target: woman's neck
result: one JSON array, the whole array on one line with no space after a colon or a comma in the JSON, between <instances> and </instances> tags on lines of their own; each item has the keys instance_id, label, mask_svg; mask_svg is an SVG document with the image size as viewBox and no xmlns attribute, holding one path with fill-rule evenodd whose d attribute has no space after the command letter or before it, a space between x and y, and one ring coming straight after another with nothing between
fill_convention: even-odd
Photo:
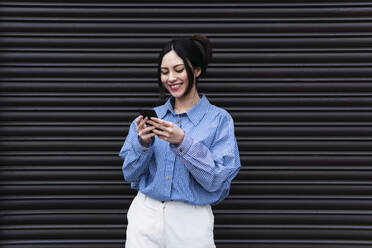
<instances>
[{"instance_id":1,"label":"woman's neck","mask_svg":"<svg viewBox=\"0 0 372 248\"><path fill-rule=\"evenodd\" d=\"M188 94L188 95L181 98L176 98L175 100L174 111L177 113L182 113L186 112L190 109L196 104L198 103L200 99L199 95L197 91L193 91Z\"/></svg>"}]
</instances>

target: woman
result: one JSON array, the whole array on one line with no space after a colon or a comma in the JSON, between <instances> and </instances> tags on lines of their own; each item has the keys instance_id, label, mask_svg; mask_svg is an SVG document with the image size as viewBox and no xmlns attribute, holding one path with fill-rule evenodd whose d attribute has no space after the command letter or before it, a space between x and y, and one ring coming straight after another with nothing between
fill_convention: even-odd
<instances>
[{"instance_id":1,"label":"woman","mask_svg":"<svg viewBox=\"0 0 372 248\"><path fill-rule=\"evenodd\" d=\"M126 241L126 248L176 247L205 248L215 247L213 235L214 217L210 206L217 204L228 196L231 182L240 169L240 159L234 131L234 123L230 114L225 110L211 104L204 94L199 95L197 88L197 79L204 75L211 57L211 43L205 36L195 35L191 37L173 39L165 45L159 57L159 84L161 96L164 100L165 89L172 95L165 104L154 108L158 117L145 118L141 115L132 122L128 135L119 154L125 160L122 168L125 180L131 182L131 187L139 191L129 208L127 215L128 221Z\"/></svg>"}]
</instances>

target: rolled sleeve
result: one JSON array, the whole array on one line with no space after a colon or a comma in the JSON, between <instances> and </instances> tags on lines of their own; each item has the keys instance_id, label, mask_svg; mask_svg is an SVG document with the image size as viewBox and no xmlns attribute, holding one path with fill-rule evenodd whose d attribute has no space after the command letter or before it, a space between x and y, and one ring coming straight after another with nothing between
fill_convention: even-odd
<instances>
[{"instance_id":1,"label":"rolled sleeve","mask_svg":"<svg viewBox=\"0 0 372 248\"><path fill-rule=\"evenodd\" d=\"M234 133L234 127L233 120L230 115L225 115L221 117L218 130L210 147L208 147L201 142L185 135L184 139L179 146L171 145L172 151L181 158L184 164L194 178L206 191L211 192L224 191L226 195L230 186L231 181L235 176L239 170L240 166L240 159L237 147L236 139Z\"/></svg>"},{"instance_id":2,"label":"rolled sleeve","mask_svg":"<svg viewBox=\"0 0 372 248\"><path fill-rule=\"evenodd\" d=\"M178 146L171 143L170 142L170 147L173 152L178 156L182 156L181 157L188 152L193 142L193 141L192 137L187 136L186 133L183 139L183 140L179 146L178 144Z\"/></svg>"},{"instance_id":3,"label":"rolled sleeve","mask_svg":"<svg viewBox=\"0 0 372 248\"><path fill-rule=\"evenodd\" d=\"M145 154L151 152L153 148L154 138L152 138L150 143L149 147L144 147L140 142L140 138L138 135L136 142L133 142L132 146L135 152L139 153L140 154Z\"/></svg>"},{"instance_id":4,"label":"rolled sleeve","mask_svg":"<svg viewBox=\"0 0 372 248\"><path fill-rule=\"evenodd\" d=\"M130 127L128 134L122 147L119 153L119 156L124 159L122 169L125 180L131 182L137 182L142 175L149 173L148 169L150 160L153 154L153 146L154 141L152 140L150 144L149 148L143 147L140 143L138 135L136 131L136 124L134 120Z\"/></svg>"}]
</instances>

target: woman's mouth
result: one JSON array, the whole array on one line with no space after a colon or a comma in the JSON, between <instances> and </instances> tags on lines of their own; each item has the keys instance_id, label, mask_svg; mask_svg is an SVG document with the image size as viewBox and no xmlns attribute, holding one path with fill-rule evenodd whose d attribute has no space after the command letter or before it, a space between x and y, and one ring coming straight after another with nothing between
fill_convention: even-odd
<instances>
[{"instance_id":1,"label":"woman's mouth","mask_svg":"<svg viewBox=\"0 0 372 248\"><path fill-rule=\"evenodd\" d=\"M179 90L182 84L182 83L179 84L171 85L170 88L172 92L174 92Z\"/></svg>"}]
</instances>

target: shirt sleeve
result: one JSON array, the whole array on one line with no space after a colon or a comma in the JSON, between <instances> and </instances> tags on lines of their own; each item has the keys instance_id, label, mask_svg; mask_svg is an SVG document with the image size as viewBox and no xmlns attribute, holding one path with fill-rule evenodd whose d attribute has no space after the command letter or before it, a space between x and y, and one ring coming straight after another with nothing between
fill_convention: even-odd
<instances>
[{"instance_id":1,"label":"shirt sleeve","mask_svg":"<svg viewBox=\"0 0 372 248\"><path fill-rule=\"evenodd\" d=\"M206 191L211 192L220 191L222 190L228 192L229 190L232 179L236 176L241 166L239 153L234 131L234 123L232 118L228 113L226 116L222 117L218 126L214 139L210 148L206 147L203 143L197 141L189 135L185 134L183 141L179 146L170 143L171 150L182 159L186 167L195 179Z\"/></svg>"},{"instance_id":2,"label":"shirt sleeve","mask_svg":"<svg viewBox=\"0 0 372 248\"><path fill-rule=\"evenodd\" d=\"M125 180L131 182L135 182L139 180L141 176L149 172L149 161L153 153L153 146L154 140L153 138L148 148L141 146L140 139L136 131L137 125L135 121L133 121L130 126L129 132L121 149L119 153L119 156L124 159L122 170Z\"/></svg>"}]
</instances>

